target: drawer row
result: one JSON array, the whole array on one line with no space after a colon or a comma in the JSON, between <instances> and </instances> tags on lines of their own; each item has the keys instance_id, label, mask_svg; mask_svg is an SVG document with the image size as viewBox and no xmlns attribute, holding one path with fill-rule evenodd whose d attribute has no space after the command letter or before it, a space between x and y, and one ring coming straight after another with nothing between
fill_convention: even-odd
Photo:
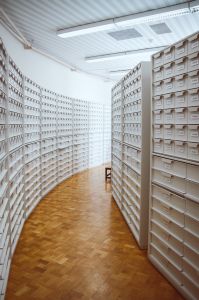
<instances>
[{"instance_id":1,"label":"drawer row","mask_svg":"<svg viewBox=\"0 0 199 300\"><path fill-rule=\"evenodd\" d=\"M166 109L174 108L189 107L199 106L199 89L193 89L191 90L173 93L166 94L164 95L153 97L153 110Z\"/></svg>"},{"instance_id":2,"label":"drawer row","mask_svg":"<svg viewBox=\"0 0 199 300\"><path fill-rule=\"evenodd\" d=\"M194 125L199 124L199 107L191 107L185 108L187 107L183 107L179 108L175 108L154 110L153 113L153 124L192 124Z\"/></svg>"},{"instance_id":3,"label":"drawer row","mask_svg":"<svg viewBox=\"0 0 199 300\"><path fill-rule=\"evenodd\" d=\"M176 44L169 47L164 50L157 53L153 55L153 68L159 67L170 62L177 60L188 55L190 56L194 53L197 53L199 50L199 34L197 33L186 39L177 43Z\"/></svg>"},{"instance_id":4,"label":"drawer row","mask_svg":"<svg viewBox=\"0 0 199 300\"><path fill-rule=\"evenodd\" d=\"M182 175L184 174L173 174L169 171L171 170L163 171L158 165L158 167L154 165L152 168L152 182L182 195L196 202L199 202L199 197L198 193L199 187L199 182L197 177L191 176L193 175L192 173L185 176ZM197 171L197 167L196 165L196 169Z\"/></svg>"},{"instance_id":5,"label":"drawer row","mask_svg":"<svg viewBox=\"0 0 199 300\"><path fill-rule=\"evenodd\" d=\"M172 156L182 159L187 159L192 160L198 162L199 160L199 143L195 142L188 142L182 141L157 139L153 139L153 152L165 155Z\"/></svg>"},{"instance_id":6,"label":"drawer row","mask_svg":"<svg viewBox=\"0 0 199 300\"><path fill-rule=\"evenodd\" d=\"M170 78L159 81L153 83L153 96L161 95L170 93L183 91L189 89L194 89L199 88L199 70L198 70L191 72L176 76L177 77L170 77Z\"/></svg>"},{"instance_id":7,"label":"drawer row","mask_svg":"<svg viewBox=\"0 0 199 300\"><path fill-rule=\"evenodd\" d=\"M199 124L197 125L189 125L181 124L183 125L176 124L178 125L173 125L169 124L165 125L159 124L157 124L153 126L153 138L155 139L159 139L172 140L181 141L194 142L199 143Z\"/></svg>"},{"instance_id":8,"label":"drawer row","mask_svg":"<svg viewBox=\"0 0 199 300\"><path fill-rule=\"evenodd\" d=\"M199 69L199 52L196 52L188 56L185 56L179 59L168 63L163 65L163 66L153 69L153 80L154 82L183 74L185 73L194 71Z\"/></svg>"}]
</instances>

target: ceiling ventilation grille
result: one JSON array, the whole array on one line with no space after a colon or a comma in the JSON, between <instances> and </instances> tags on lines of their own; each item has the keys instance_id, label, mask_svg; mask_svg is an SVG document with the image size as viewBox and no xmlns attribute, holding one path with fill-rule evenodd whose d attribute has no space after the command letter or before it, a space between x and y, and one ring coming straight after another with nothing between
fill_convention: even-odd
<instances>
[{"instance_id":1,"label":"ceiling ventilation grille","mask_svg":"<svg viewBox=\"0 0 199 300\"><path fill-rule=\"evenodd\" d=\"M125 40L135 38L142 37L142 36L137 30L133 29L124 29L126 30L115 31L107 33L113 38L116 40L120 41L121 40Z\"/></svg>"},{"instance_id":2,"label":"ceiling ventilation grille","mask_svg":"<svg viewBox=\"0 0 199 300\"><path fill-rule=\"evenodd\" d=\"M160 23L158 24L150 25L151 29L157 34L161 35L162 34L170 33L172 32L168 26L166 26L168 25L164 23Z\"/></svg>"}]
</instances>

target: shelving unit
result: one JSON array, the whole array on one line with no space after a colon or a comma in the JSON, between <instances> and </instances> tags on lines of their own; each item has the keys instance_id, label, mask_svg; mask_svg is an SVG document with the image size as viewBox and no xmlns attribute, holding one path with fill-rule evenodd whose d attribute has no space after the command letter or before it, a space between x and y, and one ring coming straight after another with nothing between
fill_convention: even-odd
<instances>
[{"instance_id":1,"label":"shelving unit","mask_svg":"<svg viewBox=\"0 0 199 300\"><path fill-rule=\"evenodd\" d=\"M186 299L197 300L199 296L199 235L198 231L199 225L199 92L199 34L197 33L171 46L163 51L159 52L153 56L153 82L152 99L153 107L152 124L153 128L151 182L150 220L149 237L149 246L148 255L150 260L160 271L182 294Z\"/></svg>"},{"instance_id":2,"label":"shelving unit","mask_svg":"<svg viewBox=\"0 0 199 300\"><path fill-rule=\"evenodd\" d=\"M57 97L55 93L45 89L42 89L41 93L42 97L41 102L41 180L42 196L46 195L49 191L57 185Z\"/></svg>"},{"instance_id":3,"label":"shelving unit","mask_svg":"<svg viewBox=\"0 0 199 300\"><path fill-rule=\"evenodd\" d=\"M93 104L88 102L67 97L42 88L30 79L24 76L14 62L7 53L2 41L0 39L0 300L4 299L11 261L14 252L24 223L41 199L59 183L73 175L94 165L95 158L100 164L104 163L102 147L104 143L103 120L104 104ZM106 131L110 130L107 115L106 117ZM101 147L99 152L99 132L101 136ZM105 106L105 110L110 110L110 107ZM89 107L93 107L89 115ZM96 129L96 137L94 132Z\"/></svg>"},{"instance_id":4,"label":"shelving unit","mask_svg":"<svg viewBox=\"0 0 199 300\"><path fill-rule=\"evenodd\" d=\"M38 85L28 78L24 78L24 152L25 174L25 202L26 210L25 208L26 219L41 199L41 90Z\"/></svg>"},{"instance_id":5,"label":"shelving unit","mask_svg":"<svg viewBox=\"0 0 199 300\"><path fill-rule=\"evenodd\" d=\"M89 167L94 167L103 163L103 107L101 104L95 103L89 103Z\"/></svg>"},{"instance_id":6,"label":"shelving unit","mask_svg":"<svg viewBox=\"0 0 199 300\"><path fill-rule=\"evenodd\" d=\"M72 175L73 173L73 103L72 99L58 94L57 99L57 146L58 168L58 182L60 182L66 179Z\"/></svg>"},{"instance_id":7,"label":"shelving unit","mask_svg":"<svg viewBox=\"0 0 199 300\"><path fill-rule=\"evenodd\" d=\"M103 108L103 161L105 164L111 162L111 151L110 153L111 145L111 106L104 105Z\"/></svg>"},{"instance_id":8,"label":"shelving unit","mask_svg":"<svg viewBox=\"0 0 199 300\"><path fill-rule=\"evenodd\" d=\"M75 174L84 170L88 169L89 165L89 133L88 135L89 127L89 105L87 101L80 100L76 98L73 102L73 174Z\"/></svg>"},{"instance_id":9,"label":"shelving unit","mask_svg":"<svg viewBox=\"0 0 199 300\"><path fill-rule=\"evenodd\" d=\"M112 90L112 176L113 196L117 203L138 244L142 249L147 248L148 226L149 179L150 143L150 102L151 62L141 62L120 81Z\"/></svg>"}]
</instances>

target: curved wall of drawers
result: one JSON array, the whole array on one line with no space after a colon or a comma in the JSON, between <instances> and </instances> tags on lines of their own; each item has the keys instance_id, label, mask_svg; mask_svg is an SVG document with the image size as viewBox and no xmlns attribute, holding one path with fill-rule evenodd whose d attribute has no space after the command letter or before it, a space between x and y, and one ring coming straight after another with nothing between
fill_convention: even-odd
<instances>
[{"instance_id":1,"label":"curved wall of drawers","mask_svg":"<svg viewBox=\"0 0 199 300\"><path fill-rule=\"evenodd\" d=\"M2 41L0 41L0 293L0 299L4 298L11 261L18 240L25 221L38 203L45 195L59 183L74 174L84 170L110 161L111 110L110 106L66 97L40 87L22 74L17 66L7 53Z\"/></svg>"}]
</instances>

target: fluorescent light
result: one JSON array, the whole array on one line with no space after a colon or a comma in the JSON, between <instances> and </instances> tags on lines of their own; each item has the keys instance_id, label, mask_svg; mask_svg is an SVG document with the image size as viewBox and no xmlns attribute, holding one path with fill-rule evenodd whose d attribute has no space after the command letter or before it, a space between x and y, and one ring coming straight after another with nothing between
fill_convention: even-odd
<instances>
[{"instance_id":1,"label":"fluorescent light","mask_svg":"<svg viewBox=\"0 0 199 300\"><path fill-rule=\"evenodd\" d=\"M196 1L192 1L190 4L190 10L192 13L197 12L199 12L199 0L194 0Z\"/></svg>"},{"instance_id":2,"label":"fluorescent light","mask_svg":"<svg viewBox=\"0 0 199 300\"><path fill-rule=\"evenodd\" d=\"M140 13L133 14L126 16L118 17L101 21L96 22L67 28L58 30L57 35L63 38L65 38L77 36L92 33L108 30L118 29L119 26L123 27L152 22L161 21L166 19L175 17L189 14L193 12L197 11L199 5L197 0L187 3L174 5L163 8L147 11Z\"/></svg>"},{"instance_id":3,"label":"fluorescent light","mask_svg":"<svg viewBox=\"0 0 199 300\"><path fill-rule=\"evenodd\" d=\"M119 26L126 27L139 24L148 23L157 21L161 21L166 19L184 15L190 14L189 4L181 4L179 5L174 5L166 8L162 8L145 12L127 16L125 17L116 18L114 19L114 23Z\"/></svg>"},{"instance_id":4,"label":"fluorescent light","mask_svg":"<svg viewBox=\"0 0 199 300\"><path fill-rule=\"evenodd\" d=\"M57 35L63 38L72 37L87 34L102 31L115 29L115 24L113 23L113 19L109 19L109 20L102 21L88 24L81 25L64 29L61 29L57 31Z\"/></svg>"},{"instance_id":5,"label":"fluorescent light","mask_svg":"<svg viewBox=\"0 0 199 300\"><path fill-rule=\"evenodd\" d=\"M162 49L168 46L162 46L160 47L146 48L142 49L138 49L129 51L114 53L100 55L96 56L87 57L86 56L85 61L89 63L105 61L110 60L119 59L124 57L125 56L133 55L137 54L148 53L148 54L153 53Z\"/></svg>"},{"instance_id":6,"label":"fluorescent light","mask_svg":"<svg viewBox=\"0 0 199 300\"><path fill-rule=\"evenodd\" d=\"M113 76L111 75L118 75L116 76L121 75L123 75L129 72L131 69L127 69L125 70L119 70L109 71L109 75Z\"/></svg>"}]
</instances>

